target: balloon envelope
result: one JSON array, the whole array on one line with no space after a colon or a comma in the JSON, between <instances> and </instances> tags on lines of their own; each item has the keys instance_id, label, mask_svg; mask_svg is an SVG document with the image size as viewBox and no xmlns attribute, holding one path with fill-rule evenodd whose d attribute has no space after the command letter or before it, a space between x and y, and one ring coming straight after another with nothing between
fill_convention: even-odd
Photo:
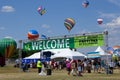
<instances>
[{"instance_id":1,"label":"balloon envelope","mask_svg":"<svg viewBox=\"0 0 120 80\"><path fill-rule=\"evenodd\" d=\"M68 31L69 31L74 27L75 23L75 21L71 18L66 18L64 22L64 24Z\"/></svg>"},{"instance_id":2,"label":"balloon envelope","mask_svg":"<svg viewBox=\"0 0 120 80\"><path fill-rule=\"evenodd\" d=\"M120 46L119 45L115 45L114 47L113 45L114 53L115 54L120 54Z\"/></svg>"},{"instance_id":3,"label":"balloon envelope","mask_svg":"<svg viewBox=\"0 0 120 80\"><path fill-rule=\"evenodd\" d=\"M103 19L97 19L98 24L102 24L103 23Z\"/></svg>"},{"instance_id":4,"label":"balloon envelope","mask_svg":"<svg viewBox=\"0 0 120 80\"><path fill-rule=\"evenodd\" d=\"M40 12L41 15L45 14L46 10L44 9L43 8Z\"/></svg>"},{"instance_id":5,"label":"balloon envelope","mask_svg":"<svg viewBox=\"0 0 120 80\"><path fill-rule=\"evenodd\" d=\"M114 50L112 47L108 47L107 50L107 51L109 54L113 54Z\"/></svg>"},{"instance_id":6,"label":"balloon envelope","mask_svg":"<svg viewBox=\"0 0 120 80\"><path fill-rule=\"evenodd\" d=\"M40 8L39 6L37 10L40 15L46 14L44 13L46 12L45 8L43 9L41 5Z\"/></svg>"},{"instance_id":7,"label":"balloon envelope","mask_svg":"<svg viewBox=\"0 0 120 80\"><path fill-rule=\"evenodd\" d=\"M28 39L31 40L35 40L39 38L39 33L35 30L29 30L28 34L27 35Z\"/></svg>"},{"instance_id":8,"label":"balloon envelope","mask_svg":"<svg viewBox=\"0 0 120 80\"><path fill-rule=\"evenodd\" d=\"M41 39L47 39L47 36L42 34L41 37Z\"/></svg>"},{"instance_id":9,"label":"balloon envelope","mask_svg":"<svg viewBox=\"0 0 120 80\"><path fill-rule=\"evenodd\" d=\"M118 45L114 45L116 46L113 46L114 51L116 49L120 49L120 46Z\"/></svg>"},{"instance_id":10,"label":"balloon envelope","mask_svg":"<svg viewBox=\"0 0 120 80\"><path fill-rule=\"evenodd\" d=\"M89 5L89 1L85 0L84 2L83 0L82 6L85 8Z\"/></svg>"},{"instance_id":11,"label":"balloon envelope","mask_svg":"<svg viewBox=\"0 0 120 80\"><path fill-rule=\"evenodd\" d=\"M16 49L17 45L16 41L11 38L4 38L0 40L0 51L1 55L5 56L5 58L10 58L13 54Z\"/></svg>"},{"instance_id":12,"label":"balloon envelope","mask_svg":"<svg viewBox=\"0 0 120 80\"><path fill-rule=\"evenodd\" d=\"M40 12L42 10L42 6L38 7L37 11Z\"/></svg>"}]
</instances>

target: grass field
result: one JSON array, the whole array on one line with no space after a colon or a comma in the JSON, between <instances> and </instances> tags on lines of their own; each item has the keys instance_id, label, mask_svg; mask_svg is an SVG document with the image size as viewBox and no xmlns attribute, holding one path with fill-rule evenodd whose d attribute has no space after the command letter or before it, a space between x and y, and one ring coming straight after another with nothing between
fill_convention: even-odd
<instances>
[{"instance_id":1,"label":"grass field","mask_svg":"<svg viewBox=\"0 0 120 80\"><path fill-rule=\"evenodd\" d=\"M70 76L67 75L67 71L65 70L56 70L52 71L52 75L42 76L38 75L37 70L38 69L31 69L30 67L29 72L23 72L18 68L14 68L13 65L7 65L4 67L0 67L0 80L120 80L120 71L116 69L113 74L108 74L108 75L103 72L104 73L92 73L94 72L90 73L85 73L84 72L83 77L75 76L70 75Z\"/></svg>"}]
</instances>

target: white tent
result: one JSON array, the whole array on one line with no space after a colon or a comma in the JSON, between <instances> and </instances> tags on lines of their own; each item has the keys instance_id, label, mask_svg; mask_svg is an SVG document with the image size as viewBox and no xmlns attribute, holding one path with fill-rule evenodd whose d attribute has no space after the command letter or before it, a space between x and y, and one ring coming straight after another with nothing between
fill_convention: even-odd
<instances>
[{"instance_id":1,"label":"white tent","mask_svg":"<svg viewBox=\"0 0 120 80\"><path fill-rule=\"evenodd\" d=\"M62 51L67 51L65 50L70 51L72 51L68 48L64 49L47 49L42 51L44 52L49 51L53 53L53 54L60 53Z\"/></svg>"},{"instance_id":2,"label":"white tent","mask_svg":"<svg viewBox=\"0 0 120 80\"><path fill-rule=\"evenodd\" d=\"M83 54L79 52L70 50L71 49L63 49L61 50L57 53L51 56L51 59L58 58L68 58L77 60L78 59L82 59L83 60L86 56Z\"/></svg>"},{"instance_id":3,"label":"white tent","mask_svg":"<svg viewBox=\"0 0 120 80\"><path fill-rule=\"evenodd\" d=\"M99 53L101 56L106 55L105 51L99 46L95 51L95 52L99 52Z\"/></svg>"},{"instance_id":4,"label":"white tent","mask_svg":"<svg viewBox=\"0 0 120 80\"><path fill-rule=\"evenodd\" d=\"M102 60L106 60L111 61L111 57L112 58L111 54L106 53L100 46L95 50L95 52L99 52L100 55Z\"/></svg>"},{"instance_id":5,"label":"white tent","mask_svg":"<svg viewBox=\"0 0 120 80\"><path fill-rule=\"evenodd\" d=\"M23 62L28 62L32 61L36 62L38 58L39 60L41 58L42 59L40 54L43 52L44 54L44 52L48 52L48 51L54 54L55 55L51 55L51 59L58 58L59 57L60 58L64 58L77 59L84 59L86 56L83 54L79 52L70 50L71 49L47 49L49 50L44 50L41 52L34 53L34 54L28 57L23 58ZM48 58L48 60L49 60L49 59Z\"/></svg>"},{"instance_id":6,"label":"white tent","mask_svg":"<svg viewBox=\"0 0 120 80\"><path fill-rule=\"evenodd\" d=\"M40 59L40 52L36 52L38 53L35 53L30 56L23 58L22 60L23 64L25 62L29 63L32 62L37 62L38 59Z\"/></svg>"},{"instance_id":7,"label":"white tent","mask_svg":"<svg viewBox=\"0 0 120 80\"><path fill-rule=\"evenodd\" d=\"M32 55L24 58L25 59L40 59L40 52L37 52Z\"/></svg>"}]
</instances>

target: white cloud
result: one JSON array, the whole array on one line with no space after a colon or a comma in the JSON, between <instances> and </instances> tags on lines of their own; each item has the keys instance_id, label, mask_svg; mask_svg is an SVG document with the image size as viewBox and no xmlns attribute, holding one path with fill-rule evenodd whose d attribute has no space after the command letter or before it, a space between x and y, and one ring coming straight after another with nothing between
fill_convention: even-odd
<instances>
[{"instance_id":1,"label":"white cloud","mask_svg":"<svg viewBox=\"0 0 120 80\"><path fill-rule=\"evenodd\" d=\"M120 6L120 0L107 0L110 2L118 6Z\"/></svg>"},{"instance_id":2,"label":"white cloud","mask_svg":"<svg viewBox=\"0 0 120 80\"><path fill-rule=\"evenodd\" d=\"M11 6L3 6L2 5L1 12L14 12L16 10Z\"/></svg>"},{"instance_id":3,"label":"white cloud","mask_svg":"<svg viewBox=\"0 0 120 80\"><path fill-rule=\"evenodd\" d=\"M43 24L42 27L45 28L50 28L50 26L46 24Z\"/></svg>"},{"instance_id":4,"label":"white cloud","mask_svg":"<svg viewBox=\"0 0 120 80\"><path fill-rule=\"evenodd\" d=\"M110 41L108 41L110 46L119 45L120 45L120 36L119 38L120 30L119 32L120 28L120 15L119 17L115 18L110 22L103 25L107 28L108 32L109 30L109 35L108 40Z\"/></svg>"},{"instance_id":5,"label":"white cloud","mask_svg":"<svg viewBox=\"0 0 120 80\"><path fill-rule=\"evenodd\" d=\"M97 12L99 13L101 18L113 18L117 17L117 14L113 13L109 13Z\"/></svg>"},{"instance_id":6,"label":"white cloud","mask_svg":"<svg viewBox=\"0 0 120 80\"><path fill-rule=\"evenodd\" d=\"M108 27L115 28L120 27L120 16L116 18L111 21L112 22L106 23L107 28Z\"/></svg>"}]
</instances>

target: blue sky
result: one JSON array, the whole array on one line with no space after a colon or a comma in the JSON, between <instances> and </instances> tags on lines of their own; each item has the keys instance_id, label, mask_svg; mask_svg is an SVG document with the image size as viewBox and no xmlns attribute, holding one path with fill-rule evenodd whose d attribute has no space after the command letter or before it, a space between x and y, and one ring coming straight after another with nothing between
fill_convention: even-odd
<instances>
[{"instance_id":1,"label":"blue sky","mask_svg":"<svg viewBox=\"0 0 120 80\"><path fill-rule=\"evenodd\" d=\"M17 41L27 39L27 34L29 30L34 29L38 31L40 36L42 34L43 34L47 36L57 36L75 34L81 34L91 32L99 32L107 30L109 31L109 38L108 36L109 42L109 46L120 45L120 36L119 38L120 30L120 0L87 0L89 1L89 5L86 9L82 6L82 2L85 0L0 0L0 39L1 39L5 37L11 37ZM76 23L72 30L71 29L70 34L66 28L65 28L64 24L64 20L69 17L74 19ZM46 9L46 13L42 16L37 12L37 9L40 5ZM102 18L103 19L103 23L102 25L98 25L97 20L98 18Z\"/></svg>"}]
</instances>

